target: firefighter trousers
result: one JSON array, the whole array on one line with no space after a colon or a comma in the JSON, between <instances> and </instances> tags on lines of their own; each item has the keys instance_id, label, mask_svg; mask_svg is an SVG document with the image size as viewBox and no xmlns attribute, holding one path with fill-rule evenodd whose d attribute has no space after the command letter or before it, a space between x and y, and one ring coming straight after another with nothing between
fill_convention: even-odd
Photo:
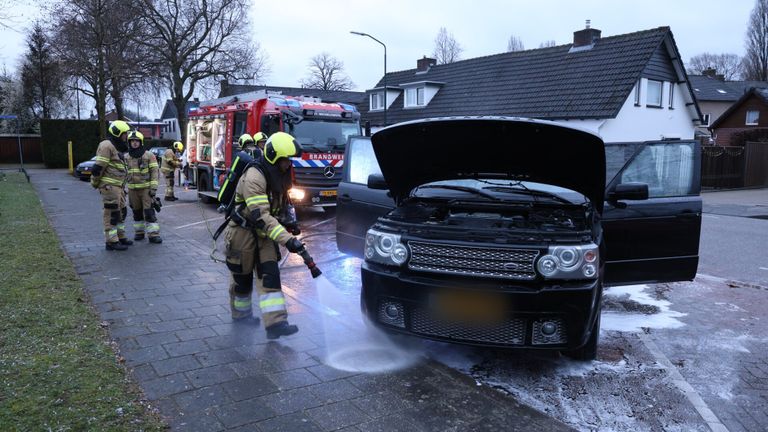
<instances>
[{"instance_id":1,"label":"firefighter trousers","mask_svg":"<svg viewBox=\"0 0 768 432\"><path fill-rule=\"evenodd\" d=\"M174 177L175 171L170 171L172 172L164 173L164 175L166 180L165 197L166 198L175 198L174 191Z\"/></svg>"},{"instance_id":2,"label":"firefighter trousers","mask_svg":"<svg viewBox=\"0 0 768 432\"><path fill-rule=\"evenodd\" d=\"M103 221L106 243L113 243L126 238L124 221L127 214L126 201L125 193L122 187L111 185L102 185L99 189L103 204Z\"/></svg>"},{"instance_id":3,"label":"firefighter trousers","mask_svg":"<svg viewBox=\"0 0 768 432\"><path fill-rule=\"evenodd\" d=\"M232 316L235 320L250 317L252 313L251 300L254 271L256 275L256 281L258 301L265 327L269 327L273 325L287 320L287 312L285 298L281 289L280 274L278 265L279 257L279 251L276 243L267 238L256 238L251 230L230 224L225 231L225 252L227 265L231 273L230 280L230 301Z\"/></svg>"},{"instance_id":4,"label":"firefighter trousers","mask_svg":"<svg viewBox=\"0 0 768 432\"><path fill-rule=\"evenodd\" d=\"M159 236L159 223L157 222L156 213L152 205L153 199L150 195L150 189L146 188L140 189L129 189L128 195L130 206L132 210L134 222L134 231L136 235L143 237L146 231L150 238Z\"/></svg>"}]
</instances>

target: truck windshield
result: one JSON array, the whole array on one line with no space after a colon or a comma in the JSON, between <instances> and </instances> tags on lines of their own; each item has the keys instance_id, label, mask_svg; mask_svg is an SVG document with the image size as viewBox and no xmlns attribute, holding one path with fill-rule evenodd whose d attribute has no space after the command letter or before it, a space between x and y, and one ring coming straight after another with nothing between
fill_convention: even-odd
<instances>
[{"instance_id":1,"label":"truck windshield","mask_svg":"<svg viewBox=\"0 0 768 432\"><path fill-rule=\"evenodd\" d=\"M305 151L343 151L349 136L361 135L359 122L349 122L318 120L306 118L298 124L289 124L287 132L294 136L301 145L305 147Z\"/></svg>"}]
</instances>

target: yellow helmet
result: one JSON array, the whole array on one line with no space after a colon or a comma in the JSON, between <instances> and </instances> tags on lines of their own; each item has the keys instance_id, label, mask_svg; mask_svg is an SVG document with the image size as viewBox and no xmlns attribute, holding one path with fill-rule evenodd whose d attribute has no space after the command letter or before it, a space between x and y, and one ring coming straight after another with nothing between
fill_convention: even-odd
<instances>
[{"instance_id":1,"label":"yellow helmet","mask_svg":"<svg viewBox=\"0 0 768 432\"><path fill-rule=\"evenodd\" d=\"M182 152L184 148L184 145L179 141L177 141L173 143L173 149L179 152Z\"/></svg>"},{"instance_id":2,"label":"yellow helmet","mask_svg":"<svg viewBox=\"0 0 768 432\"><path fill-rule=\"evenodd\" d=\"M140 140L142 147L144 143L144 137L142 133L138 131L131 131L128 136L128 141L135 140Z\"/></svg>"},{"instance_id":3,"label":"yellow helmet","mask_svg":"<svg viewBox=\"0 0 768 432\"><path fill-rule=\"evenodd\" d=\"M120 120L116 120L109 123L108 132L113 136L118 138L124 133L129 132L130 126L124 121Z\"/></svg>"},{"instance_id":4,"label":"yellow helmet","mask_svg":"<svg viewBox=\"0 0 768 432\"><path fill-rule=\"evenodd\" d=\"M267 140L268 138L268 137L265 133L261 132L257 132L257 133L253 135L253 138L254 142L258 142L263 140Z\"/></svg>"},{"instance_id":5,"label":"yellow helmet","mask_svg":"<svg viewBox=\"0 0 768 432\"><path fill-rule=\"evenodd\" d=\"M247 145L255 143L254 142L254 140L252 136L246 133L246 134L241 135L238 140L239 145L243 148Z\"/></svg>"},{"instance_id":6,"label":"yellow helmet","mask_svg":"<svg viewBox=\"0 0 768 432\"><path fill-rule=\"evenodd\" d=\"M269 137L265 145L264 154L266 161L273 165L281 158L298 157L302 155L302 147L290 134L283 132L277 132Z\"/></svg>"}]
</instances>

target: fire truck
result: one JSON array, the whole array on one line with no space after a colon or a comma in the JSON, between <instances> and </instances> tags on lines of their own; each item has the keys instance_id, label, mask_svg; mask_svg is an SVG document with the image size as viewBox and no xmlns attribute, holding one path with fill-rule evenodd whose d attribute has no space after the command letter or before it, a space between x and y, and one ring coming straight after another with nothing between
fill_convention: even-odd
<instances>
[{"instance_id":1,"label":"fire truck","mask_svg":"<svg viewBox=\"0 0 768 432\"><path fill-rule=\"evenodd\" d=\"M342 103L324 103L319 98L286 96L266 91L260 91L204 102L196 109L190 110L187 131L186 144L192 176L198 188L198 195L203 202L213 202L239 149L238 138L245 133L263 132L268 135L280 131L288 132L302 145L304 152L302 156L292 160L293 187L288 193L295 206L322 206L328 211L335 210L337 190L342 174L344 152L348 137L361 134L360 115L353 105Z\"/></svg>"}]
</instances>

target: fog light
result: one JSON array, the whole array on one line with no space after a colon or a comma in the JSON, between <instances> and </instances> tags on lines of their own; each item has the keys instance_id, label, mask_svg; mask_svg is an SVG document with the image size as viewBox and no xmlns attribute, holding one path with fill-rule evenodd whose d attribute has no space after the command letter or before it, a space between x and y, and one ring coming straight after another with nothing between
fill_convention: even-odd
<instances>
[{"instance_id":1,"label":"fog light","mask_svg":"<svg viewBox=\"0 0 768 432\"><path fill-rule=\"evenodd\" d=\"M385 301L378 304L378 322L403 328L405 327L405 323L404 319L405 313L404 307L402 303L393 301Z\"/></svg>"},{"instance_id":2,"label":"fog light","mask_svg":"<svg viewBox=\"0 0 768 432\"><path fill-rule=\"evenodd\" d=\"M537 267L540 273L544 276L551 276L557 272L558 262L556 257L551 255L545 255L538 261Z\"/></svg>"},{"instance_id":3,"label":"fog light","mask_svg":"<svg viewBox=\"0 0 768 432\"><path fill-rule=\"evenodd\" d=\"M541 329L541 333L545 336L550 336L554 335L558 328L558 326L554 323L550 321L547 321L542 324Z\"/></svg>"},{"instance_id":4,"label":"fog light","mask_svg":"<svg viewBox=\"0 0 768 432\"><path fill-rule=\"evenodd\" d=\"M289 189L288 194L291 200L300 201L301 201L305 198L306 194L304 190L296 188L293 188Z\"/></svg>"},{"instance_id":5,"label":"fog light","mask_svg":"<svg viewBox=\"0 0 768 432\"><path fill-rule=\"evenodd\" d=\"M408 250L403 244L399 243L394 246L392 250L391 257L392 261L396 264L401 265L407 261L408 255Z\"/></svg>"},{"instance_id":6,"label":"fog light","mask_svg":"<svg viewBox=\"0 0 768 432\"><path fill-rule=\"evenodd\" d=\"M399 318L397 317L401 314L397 306L393 304L388 304L385 308L385 312L388 317L393 320Z\"/></svg>"}]
</instances>

